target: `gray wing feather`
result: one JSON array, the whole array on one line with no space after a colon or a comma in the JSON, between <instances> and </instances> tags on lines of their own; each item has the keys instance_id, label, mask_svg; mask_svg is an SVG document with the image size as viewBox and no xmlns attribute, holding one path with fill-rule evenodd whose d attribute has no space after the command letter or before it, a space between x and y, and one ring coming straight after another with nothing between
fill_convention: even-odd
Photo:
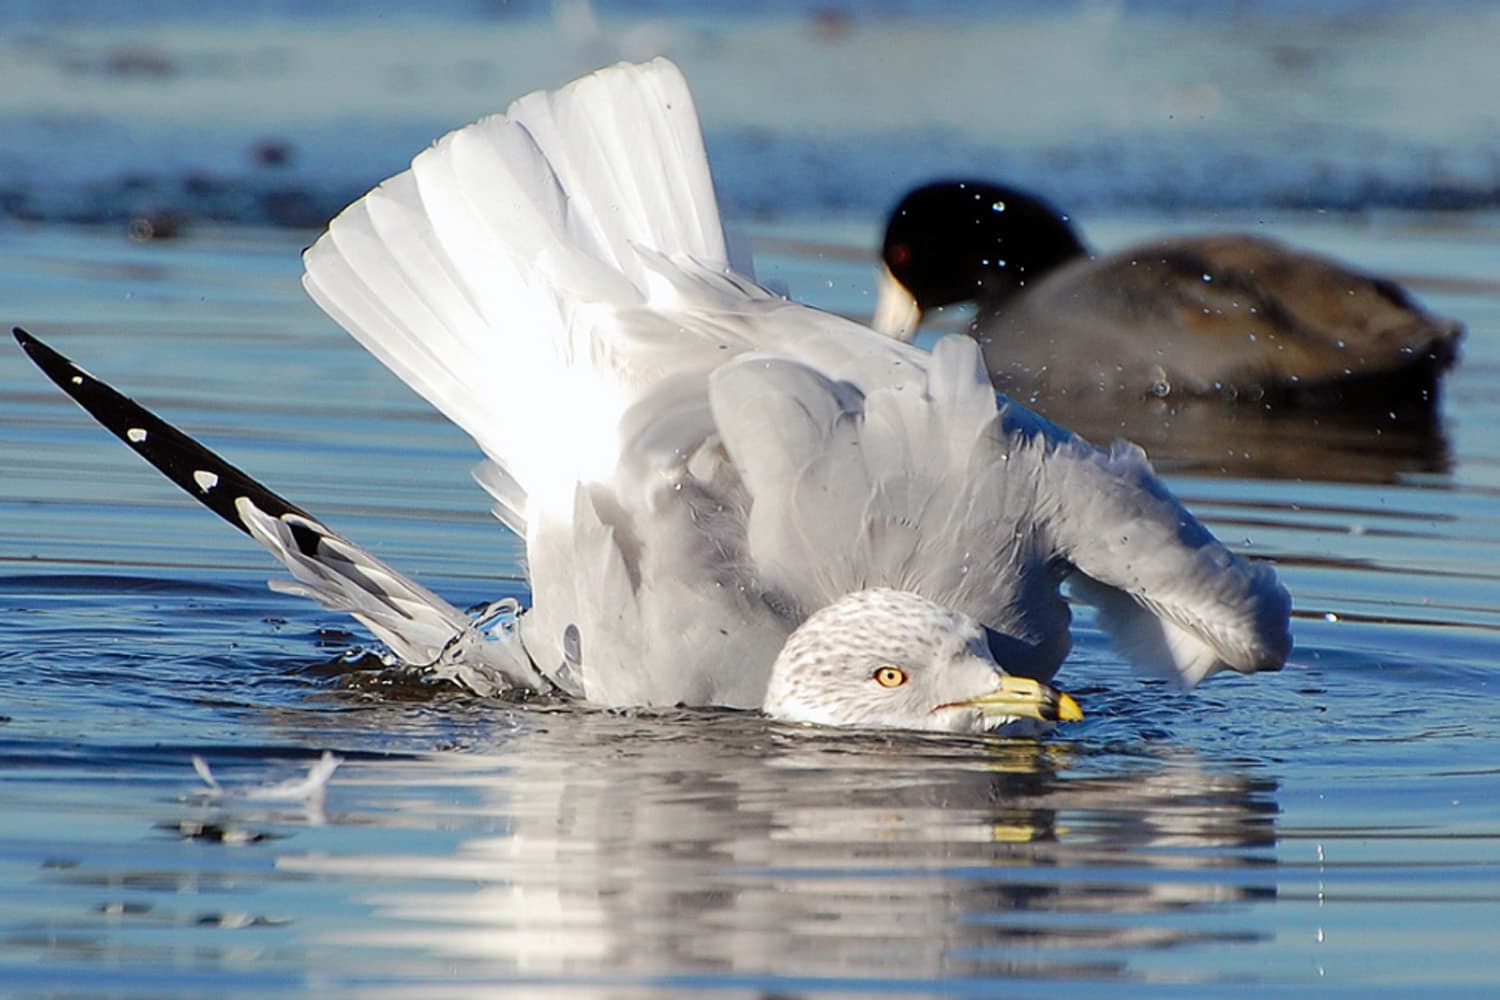
<instances>
[{"instance_id":1,"label":"gray wing feather","mask_svg":"<svg viewBox=\"0 0 1500 1000\"><path fill-rule=\"evenodd\" d=\"M792 627L757 582L744 556L745 514L739 477L720 454L716 437L703 442L686 457L665 467L646 462L625 469L609 484L580 485L570 523L539 523L528 545L535 608L521 620L526 649L558 685L599 704L711 704L742 708L760 708L774 657Z\"/></svg>"},{"instance_id":2,"label":"gray wing feather","mask_svg":"<svg viewBox=\"0 0 1500 1000\"><path fill-rule=\"evenodd\" d=\"M1142 666L1164 668L1168 676L1188 686L1223 668L1246 672L1279 668L1290 651L1290 596L1270 566L1248 562L1230 552L1156 480L1143 453L1133 445L1118 444L1109 454L1075 445L1060 447L1048 471L1050 488L1073 498L1053 518L1051 527L1057 546L1076 570L1069 582L1075 594L1098 609L1100 622L1123 653Z\"/></svg>"},{"instance_id":3,"label":"gray wing feather","mask_svg":"<svg viewBox=\"0 0 1500 1000\"><path fill-rule=\"evenodd\" d=\"M565 690L601 704L650 704L650 698L636 696L645 690L638 675L646 661L636 596L639 570L628 565L616 528L606 522L587 487L578 486L568 518L550 514L530 527L527 545L528 572L534 604L521 623L523 641L540 670Z\"/></svg>"},{"instance_id":4,"label":"gray wing feather","mask_svg":"<svg viewBox=\"0 0 1500 1000\"><path fill-rule=\"evenodd\" d=\"M1263 669L1279 665L1286 653L1286 594L1269 568L1249 565L1225 549L1169 495L1137 451L1103 452L1018 406L998 405L972 340L950 337L937 345L923 384L900 379L863 392L791 360L749 357L732 361L711 378L715 422L752 498L748 542L755 568L770 591L786 593L799 614L807 614L851 591L874 586L905 588L973 616L997 633L995 645L1007 670L1049 677L1067 653L1070 615L1059 586L1072 573L1080 595L1101 605L1101 622L1129 657L1192 684L1214 668Z\"/></svg>"},{"instance_id":5,"label":"gray wing feather","mask_svg":"<svg viewBox=\"0 0 1500 1000\"><path fill-rule=\"evenodd\" d=\"M514 632L506 629L483 635L465 613L345 538L310 518L293 512L274 517L258 508L249 498L240 497L235 507L247 531L287 567L294 580L271 580L272 589L312 599L327 609L348 613L365 625L404 663L434 668L440 674L449 673L480 694L493 694L516 686L538 690L546 688Z\"/></svg>"}]
</instances>

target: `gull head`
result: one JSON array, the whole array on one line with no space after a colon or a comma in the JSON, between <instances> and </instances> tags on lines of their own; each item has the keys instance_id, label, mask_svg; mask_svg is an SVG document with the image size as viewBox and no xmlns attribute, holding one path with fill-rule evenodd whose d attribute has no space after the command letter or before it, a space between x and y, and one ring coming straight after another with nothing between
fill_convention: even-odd
<instances>
[{"instance_id":1,"label":"gull head","mask_svg":"<svg viewBox=\"0 0 1500 1000\"><path fill-rule=\"evenodd\" d=\"M838 726L867 726L955 732L984 732L1024 717L1052 722L1083 718L1074 699L1036 681L1004 673L991 654L983 628L973 619L909 591L871 589L850 594L813 614L789 636L773 666L764 708L768 715L787 721Z\"/></svg>"}]
</instances>

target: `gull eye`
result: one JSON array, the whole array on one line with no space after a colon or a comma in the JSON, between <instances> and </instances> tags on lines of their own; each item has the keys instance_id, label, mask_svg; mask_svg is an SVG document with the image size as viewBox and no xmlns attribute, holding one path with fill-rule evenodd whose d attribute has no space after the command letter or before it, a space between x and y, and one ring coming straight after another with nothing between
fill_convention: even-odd
<instances>
[{"instance_id":1,"label":"gull eye","mask_svg":"<svg viewBox=\"0 0 1500 1000\"><path fill-rule=\"evenodd\" d=\"M908 680L906 672L894 666L883 666L876 670L872 678L883 687L888 688L899 687Z\"/></svg>"}]
</instances>

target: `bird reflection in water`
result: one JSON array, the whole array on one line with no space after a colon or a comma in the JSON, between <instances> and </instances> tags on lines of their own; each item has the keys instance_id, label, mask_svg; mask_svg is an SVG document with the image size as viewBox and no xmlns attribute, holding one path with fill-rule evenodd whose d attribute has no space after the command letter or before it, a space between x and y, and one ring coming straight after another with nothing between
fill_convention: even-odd
<instances>
[{"instance_id":1,"label":"bird reflection in water","mask_svg":"<svg viewBox=\"0 0 1500 1000\"><path fill-rule=\"evenodd\" d=\"M366 790L397 786L352 822L463 830L461 845L447 856L282 853L279 870L346 880L381 919L328 935L341 946L407 949L527 976L655 977L693 973L926 978L962 975L1129 976L1136 949L1261 940L1243 904L1274 897L1276 783L1173 756L1128 757L1056 743L889 733L836 733L780 725L740 713L587 711L517 712L518 726L486 752L425 757L377 765L359 783Z\"/></svg>"},{"instance_id":2,"label":"bird reflection in water","mask_svg":"<svg viewBox=\"0 0 1500 1000\"><path fill-rule=\"evenodd\" d=\"M1151 399L1120 401L1065 399L1027 403L1095 443L1124 438L1144 447L1159 473L1254 479L1284 479L1371 484L1392 483L1410 475L1447 474L1452 464L1448 437L1437 398L1403 397L1379 401L1355 395L1344 402L1320 406L1283 406L1273 400Z\"/></svg>"}]
</instances>

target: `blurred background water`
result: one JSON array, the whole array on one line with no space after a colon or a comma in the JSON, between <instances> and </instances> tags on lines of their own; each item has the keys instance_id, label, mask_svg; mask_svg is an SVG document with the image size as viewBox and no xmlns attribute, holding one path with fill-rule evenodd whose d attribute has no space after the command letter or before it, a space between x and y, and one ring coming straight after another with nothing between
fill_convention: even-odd
<instances>
[{"instance_id":1,"label":"blurred background water","mask_svg":"<svg viewBox=\"0 0 1500 1000\"><path fill-rule=\"evenodd\" d=\"M1500 224L1500 70L1491 55L1500 7L1474 2L1191 5L1171 2L994 5L896 1L856 6L784 0L748 12L684 3L296 3L57 2L0 4L0 298L7 322L22 324L458 604L524 593L517 542L493 522L468 474L475 450L320 315L298 288L298 252L325 219L446 129L611 59L666 52L681 62L697 93L726 215L752 241L760 276L821 307L866 315L881 216L911 181L971 172L1032 186L1074 211L1091 241L1106 249L1155 232L1238 227L1281 236L1403 278L1430 307L1469 324L1462 357L1431 420L1377 413L1277 416L1201 404L1077 416L1091 436L1140 438L1179 495L1240 552L1275 561L1297 599L1296 652L1285 672L1178 693L1132 678L1083 614L1063 680L1090 716L1039 743L800 731L736 713L610 711L488 702L384 672L347 621L264 589L270 559L189 501L90 423L15 352L0 364L0 949L0 993L19 996L484 995L1002 995L1063 997L1486 994L1500 937L1500 570ZM320 801L212 795L191 764L200 755L230 791L303 774L326 749L345 758Z\"/></svg>"}]
</instances>

